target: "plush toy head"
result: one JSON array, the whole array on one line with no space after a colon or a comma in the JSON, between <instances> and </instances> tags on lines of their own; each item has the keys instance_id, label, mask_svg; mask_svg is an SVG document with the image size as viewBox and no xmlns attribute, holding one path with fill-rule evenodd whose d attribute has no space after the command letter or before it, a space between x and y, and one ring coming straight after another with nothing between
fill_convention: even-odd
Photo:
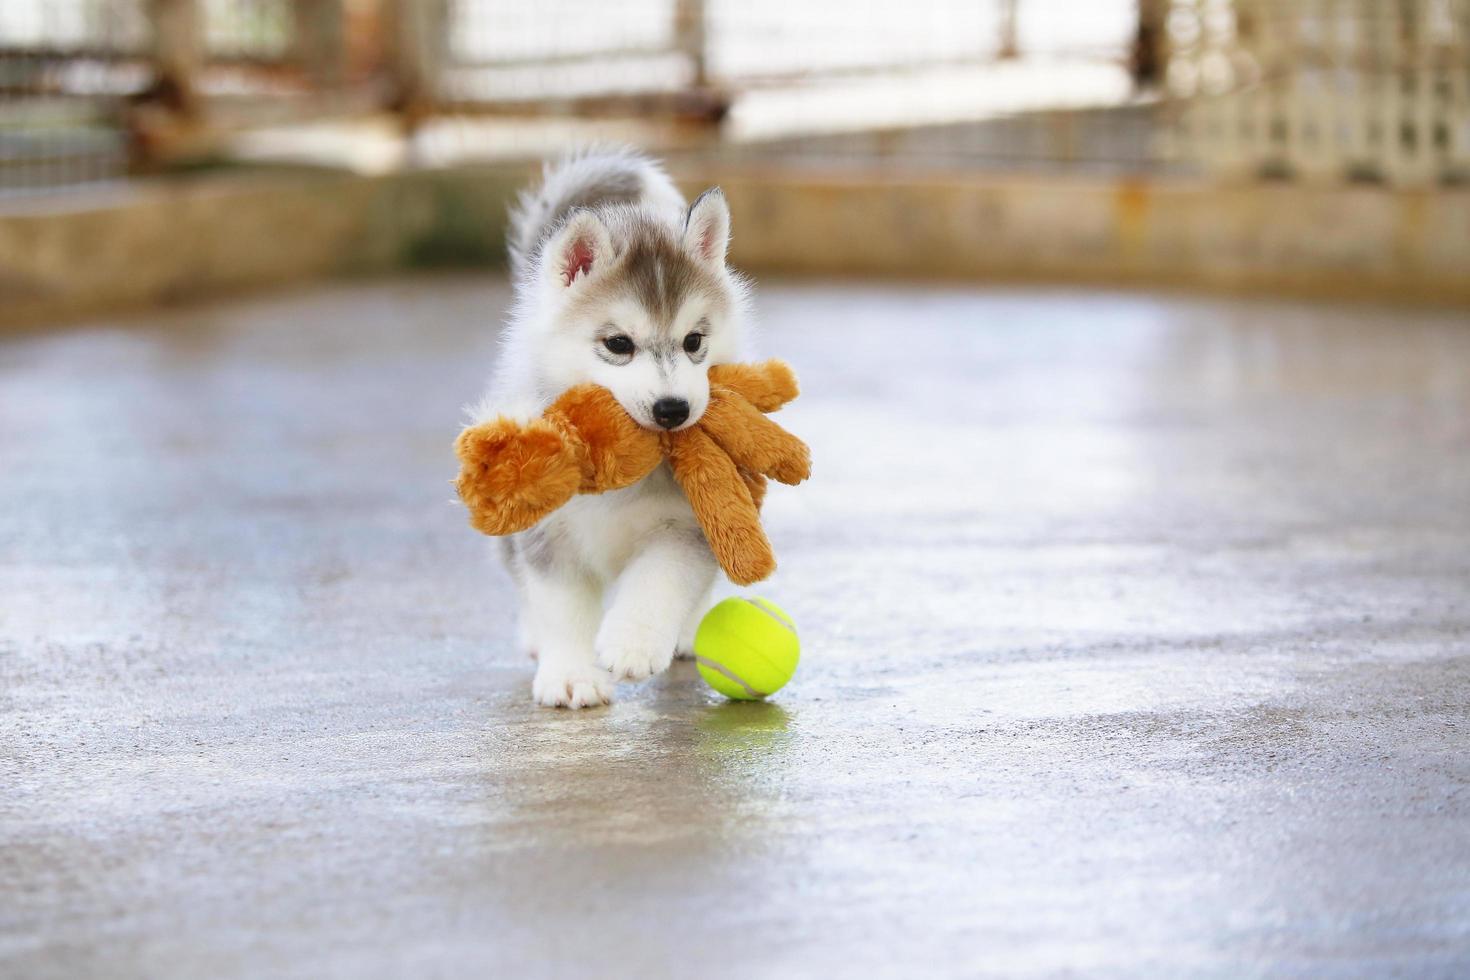
<instances>
[{"instance_id":1,"label":"plush toy head","mask_svg":"<svg viewBox=\"0 0 1470 980\"><path fill-rule=\"evenodd\" d=\"M770 361L753 365L718 365L709 370L710 402L696 425L662 434L637 425L606 389L586 384L566 391L540 418L524 426L503 418L464 429L454 446L463 466L455 485L470 511L471 526L489 535L503 535L526 530L579 493L597 493L632 485L667 459L696 516L719 563L733 582L746 585L765 578L775 569L774 555L758 519L767 477L793 485L809 477L810 459L806 445L766 417L797 395L796 377L784 362Z\"/></svg>"}]
</instances>

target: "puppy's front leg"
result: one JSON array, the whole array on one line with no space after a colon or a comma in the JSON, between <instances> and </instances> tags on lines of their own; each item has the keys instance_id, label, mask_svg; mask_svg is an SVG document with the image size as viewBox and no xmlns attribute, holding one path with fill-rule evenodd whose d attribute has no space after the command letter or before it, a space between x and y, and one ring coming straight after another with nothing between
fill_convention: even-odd
<instances>
[{"instance_id":1,"label":"puppy's front leg","mask_svg":"<svg viewBox=\"0 0 1470 980\"><path fill-rule=\"evenodd\" d=\"M600 589L592 579L571 566L545 569L527 567L523 580L526 623L538 651L538 663L533 683L533 696L538 703L547 706L579 708L610 703L614 687L612 676L594 663L594 646L601 603Z\"/></svg>"},{"instance_id":2,"label":"puppy's front leg","mask_svg":"<svg viewBox=\"0 0 1470 980\"><path fill-rule=\"evenodd\" d=\"M675 659L695 659L694 642L699 624L712 605L712 597L708 588L692 606L681 628L676 646Z\"/></svg>"},{"instance_id":3,"label":"puppy's front leg","mask_svg":"<svg viewBox=\"0 0 1470 980\"><path fill-rule=\"evenodd\" d=\"M718 567L701 533L689 528L668 528L651 533L620 576L613 599L596 638L597 661L618 679L640 680L666 669L672 660L683 624L709 591Z\"/></svg>"}]
</instances>

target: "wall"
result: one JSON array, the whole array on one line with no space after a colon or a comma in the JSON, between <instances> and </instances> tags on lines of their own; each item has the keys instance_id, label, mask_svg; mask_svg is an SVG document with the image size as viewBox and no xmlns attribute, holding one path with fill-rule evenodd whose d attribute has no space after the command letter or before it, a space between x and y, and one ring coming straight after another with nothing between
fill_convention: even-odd
<instances>
[{"instance_id":1,"label":"wall","mask_svg":"<svg viewBox=\"0 0 1470 980\"><path fill-rule=\"evenodd\" d=\"M1470 189L1400 190L1358 186L1235 185L1024 176L865 177L704 167L679 174L691 191L716 182L724 187L734 212L733 261L751 272L1099 283L1314 294L1470 305ZM123 185L58 199L31 198L0 205L0 323L28 322L161 303L326 276L376 274L407 267L501 264L506 206L531 169L500 166L365 177L323 172L215 173Z\"/></svg>"}]
</instances>

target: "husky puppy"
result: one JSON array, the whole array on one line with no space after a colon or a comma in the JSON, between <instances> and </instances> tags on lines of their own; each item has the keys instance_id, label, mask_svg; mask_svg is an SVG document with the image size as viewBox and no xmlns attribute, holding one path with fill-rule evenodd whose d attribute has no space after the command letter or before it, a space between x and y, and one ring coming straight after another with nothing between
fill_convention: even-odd
<instances>
[{"instance_id":1,"label":"husky puppy","mask_svg":"<svg viewBox=\"0 0 1470 980\"><path fill-rule=\"evenodd\" d=\"M726 265L730 217L721 191L709 189L689 207L658 164L629 150L593 151L547 168L541 185L523 194L511 221L510 244L516 295L489 393L470 413L475 423L503 416L524 422L538 415L565 389L587 381L606 387L638 424L653 430L677 430L697 423L709 402L708 367L741 359L746 286ZM617 680L641 680L665 669L677 651L686 653L719 567L682 492L665 464L636 485L615 492L578 496L537 526L505 539L505 556L520 597L520 641L537 659L532 696L542 705L578 708L609 703Z\"/></svg>"}]
</instances>

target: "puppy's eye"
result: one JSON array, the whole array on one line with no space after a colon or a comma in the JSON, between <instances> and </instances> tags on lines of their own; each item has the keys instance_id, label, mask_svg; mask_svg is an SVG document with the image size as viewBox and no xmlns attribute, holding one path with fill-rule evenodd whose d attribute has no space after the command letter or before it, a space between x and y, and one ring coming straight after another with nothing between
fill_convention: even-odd
<instances>
[{"instance_id":1,"label":"puppy's eye","mask_svg":"<svg viewBox=\"0 0 1470 980\"><path fill-rule=\"evenodd\" d=\"M683 339L683 347L684 351L691 354L696 353L700 350L704 338L704 334L697 332L691 332Z\"/></svg>"},{"instance_id":2,"label":"puppy's eye","mask_svg":"<svg viewBox=\"0 0 1470 980\"><path fill-rule=\"evenodd\" d=\"M614 335L604 339L603 344L610 353L622 356L633 354L635 345L631 338L625 335Z\"/></svg>"}]
</instances>

